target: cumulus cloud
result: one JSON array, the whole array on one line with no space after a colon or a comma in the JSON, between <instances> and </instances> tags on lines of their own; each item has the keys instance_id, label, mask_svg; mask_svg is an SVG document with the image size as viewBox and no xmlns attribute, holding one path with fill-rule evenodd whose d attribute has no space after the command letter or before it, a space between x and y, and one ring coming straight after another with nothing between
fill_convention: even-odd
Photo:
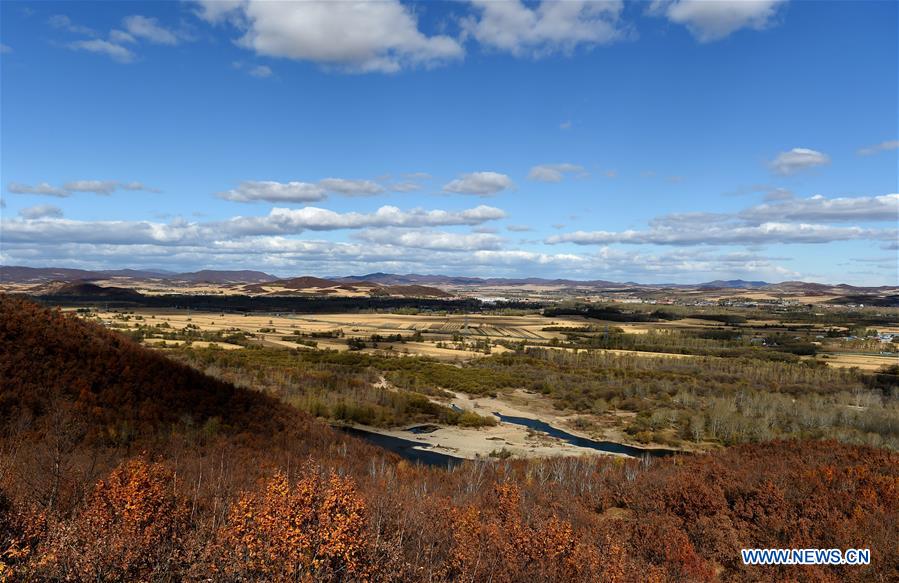
<instances>
[{"instance_id":1,"label":"cumulus cloud","mask_svg":"<svg viewBox=\"0 0 899 583\"><path fill-rule=\"evenodd\" d=\"M861 148L858 150L858 154L864 156L869 156L885 151L890 151L899 149L899 140L889 140L873 145Z\"/></svg>"},{"instance_id":2,"label":"cumulus cloud","mask_svg":"<svg viewBox=\"0 0 899 583\"><path fill-rule=\"evenodd\" d=\"M270 2L262 0L249 0L223 3L218 0L201 0L200 16L214 23L227 21L244 31L237 43L261 55L310 61L355 72L396 72L406 67L435 65L462 57L465 51L457 40L445 35L428 36L420 31L415 14L398 0L322 2Z\"/></svg>"},{"instance_id":3,"label":"cumulus cloud","mask_svg":"<svg viewBox=\"0 0 899 583\"><path fill-rule=\"evenodd\" d=\"M623 3L619 0L598 0L594 1L572 0L561 2L544 0L532 8L517 0L498 2L490 0L474 0L473 4L479 12L478 17L469 19L464 23L465 30L483 45L516 55L528 55L538 57L557 52L569 53L579 46L592 46L611 43L627 37L627 31L620 23L619 18L623 9Z\"/></svg>"},{"instance_id":4,"label":"cumulus cloud","mask_svg":"<svg viewBox=\"0 0 899 583\"><path fill-rule=\"evenodd\" d=\"M92 29L88 27L74 23L67 15L57 14L51 16L48 20L49 25L54 28L67 31L73 33L88 36L96 36L96 32Z\"/></svg>"},{"instance_id":5,"label":"cumulus cloud","mask_svg":"<svg viewBox=\"0 0 899 583\"><path fill-rule=\"evenodd\" d=\"M462 225L472 226L506 217L505 212L498 208L482 205L475 208L457 211L415 209L404 211L394 206L382 206L373 213L342 213L315 207L306 207L301 209L273 208L267 217L237 217L216 225L216 228L236 236L297 234L307 230L320 231L347 229L358 229L370 227L426 227Z\"/></svg>"},{"instance_id":6,"label":"cumulus cloud","mask_svg":"<svg viewBox=\"0 0 899 583\"><path fill-rule=\"evenodd\" d=\"M329 191L351 196L370 195L378 194L384 191L384 187L377 183L369 180L348 179L336 178L326 178L318 182L320 186Z\"/></svg>"},{"instance_id":7,"label":"cumulus cloud","mask_svg":"<svg viewBox=\"0 0 899 583\"><path fill-rule=\"evenodd\" d=\"M798 172L804 170L819 166L830 164L830 157L822 152L806 148L793 148L791 150L779 153L769 164L771 168L775 173L783 175L790 175Z\"/></svg>"},{"instance_id":8,"label":"cumulus cloud","mask_svg":"<svg viewBox=\"0 0 899 583\"><path fill-rule=\"evenodd\" d=\"M175 45L179 43L179 38L176 33L162 26L158 23L157 19L140 15L132 15L124 18L123 23L126 31L133 37L143 39L156 44L171 45Z\"/></svg>"},{"instance_id":9,"label":"cumulus cloud","mask_svg":"<svg viewBox=\"0 0 899 583\"><path fill-rule=\"evenodd\" d=\"M116 43L101 39L91 39L71 42L66 46L73 50L90 52L107 56L121 63L129 63L133 61L135 57L134 53L128 48Z\"/></svg>"},{"instance_id":10,"label":"cumulus cloud","mask_svg":"<svg viewBox=\"0 0 899 583\"><path fill-rule=\"evenodd\" d=\"M745 220L759 222L770 220L835 222L858 221L878 221L895 222L899 221L899 194L889 194L881 196L836 198L829 199L819 195L804 199L791 198L776 204L764 204L749 208L739 213L739 217Z\"/></svg>"},{"instance_id":11,"label":"cumulus cloud","mask_svg":"<svg viewBox=\"0 0 899 583\"><path fill-rule=\"evenodd\" d=\"M55 28L88 37L68 43L64 46L72 50L89 52L104 55L120 63L132 63L136 58L135 53L127 45L137 45L141 40L154 44L173 46L178 44L187 37L182 33L171 30L160 24L157 19L140 15L129 15L122 20L122 29L112 28L104 40L95 30L73 23L66 15L53 15L48 23Z\"/></svg>"},{"instance_id":12,"label":"cumulus cloud","mask_svg":"<svg viewBox=\"0 0 899 583\"><path fill-rule=\"evenodd\" d=\"M46 182L42 182L35 185L28 185L15 182L10 182L7 187L8 192L19 194L30 194L50 196L61 197L66 197L70 195L70 192L63 188L53 186Z\"/></svg>"},{"instance_id":13,"label":"cumulus cloud","mask_svg":"<svg viewBox=\"0 0 899 583\"><path fill-rule=\"evenodd\" d=\"M342 213L315 207L306 207L301 209L273 208L268 215L252 217L235 217L224 221L204 223L188 222L180 218L165 224L147 221L82 221L42 217L38 220L20 219L3 220L2 226L4 242L79 243L131 245L149 244L164 245L201 245L227 238L294 235L309 231L324 231L388 227L409 228L452 226L473 226L504 218L505 214L501 209L483 205L458 211L416 209L404 210L391 206L383 206L372 213Z\"/></svg>"},{"instance_id":14,"label":"cumulus cloud","mask_svg":"<svg viewBox=\"0 0 899 583\"><path fill-rule=\"evenodd\" d=\"M825 225L784 223L771 222L752 226L730 224L706 226L703 230L679 230L668 228L662 228L649 231L627 231L619 232L597 231L586 232L580 231L550 237L545 241L550 244L564 243L568 242L580 245L590 245L620 243L629 244L680 245L755 244L795 243L817 244L860 239L884 239L895 235L895 231L865 229L858 227L834 227Z\"/></svg>"},{"instance_id":15,"label":"cumulus cloud","mask_svg":"<svg viewBox=\"0 0 899 583\"><path fill-rule=\"evenodd\" d=\"M563 180L565 174L577 174L584 175L586 173L583 167L578 165L567 163L561 163L557 164L550 164L538 165L531 168L528 175L529 180L548 182L559 182Z\"/></svg>"},{"instance_id":16,"label":"cumulus cloud","mask_svg":"<svg viewBox=\"0 0 899 583\"><path fill-rule=\"evenodd\" d=\"M278 203L291 202L300 203L320 201L326 198L326 192L324 188L315 184L295 181L284 183L273 181L244 181L237 188L217 193L218 197L227 200L239 202L256 202L260 201Z\"/></svg>"},{"instance_id":17,"label":"cumulus cloud","mask_svg":"<svg viewBox=\"0 0 899 583\"><path fill-rule=\"evenodd\" d=\"M220 198L238 202L286 202L303 203L324 200L329 192L350 196L366 196L379 194L385 191L385 187L374 181L366 180L335 178L327 178L314 183L295 181L285 183L274 181L244 181L236 188L215 194Z\"/></svg>"},{"instance_id":18,"label":"cumulus cloud","mask_svg":"<svg viewBox=\"0 0 899 583\"><path fill-rule=\"evenodd\" d=\"M18 214L23 218L32 220L46 218L62 218L63 214L62 210L57 206L44 204L46 205L37 205L21 209Z\"/></svg>"},{"instance_id":19,"label":"cumulus cloud","mask_svg":"<svg viewBox=\"0 0 899 583\"><path fill-rule=\"evenodd\" d=\"M60 187L56 187L44 182L33 185L29 185L13 182L7 186L7 190L12 193L23 194L31 194L62 197L67 197L74 193L81 192L90 192L104 195L108 195L118 190L159 192L159 190L135 181L128 182L105 180L79 180L67 182Z\"/></svg>"},{"instance_id":20,"label":"cumulus cloud","mask_svg":"<svg viewBox=\"0 0 899 583\"><path fill-rule=\"evenodd\" d=\"M787 0L654 0L647 9L648 14L664 17L674 23L684 25L699 42L704 43L720 40L743 28L762 30L771 26L776 22L780 7L785 4Z\"/></svg>"},{"instance_id":21,"label":"cumulus cloud","mask_svg":"<svg viewBox=\"0 0 899 583\"><path fill-rule=\"evenodd\" d=\"M455 233L427 230L370 229L360 232L357 238L373 243L386 244L407 248L452 251L472 251L499 248L503 240L497 235L482 233Z\"/></svg>"},{"instance_id":22,"label":"cumulus cloud","mask_svg":"<svg viewBox=\"0 0 899 583\"><path fill-rule=\"evenodd\" d=\"M111 194L119 187L119 183L115 181L91 180L81 180L64 183L63 188L70 192L90 192L107 195Z\"/></svg>"},{"instance_id":23,"label":"cumulus cloud","mask_svg":"<svg viewBox=\"0 0 899 583\"><path fill-rule=\"evenodd\" d=\"M679 249L670 253L653 254L602 247L591 253L548 253L516 249L481 249L472 251L464 248L440 249L408 247L367 241L349 242L296 239L277 235L243 239L227 239L193 244L185 241L176 245L19 242L4 242L4 259L21 264L42 265L50 261L86 268L132 267L136 264L188 270L210 265L237 269L248 268L288 274L311 273L366 273L372 271L461 273L488 277L531 275L562 276L566 278L669 281L676 280L694 282L706 279L751 275L757 279L797 278L797 273L772 262L777 259L749 253L718 254L706 249Z\"/></svg>"},{"instance_id":24,"label":"cumulus cloud","mask_svg":"<svg viewBox=\"0 0 899 583\"><path fill-rule=\"evenodd\" d=\"M891 194L885 196L829 199L818 196L807 199L793 199L777 204L764 204L748 208L736 214L720 213L683 213L667 215L654 219L647 230L608 231L579 231L552 236L546 239L547 244L573 243L580 245L643 244L688 246L695 245L714 245L798 243L816 244L852 240L891 240L897 237L897 229L875 229L858 226L835 226L822 223L855 221L862 222L884 221L895 223L899 214L899 195Z\"/></svg>"},{"instance_id":25,"label":"cumulus cloud","mask_svg":"<svg viewBox=\"0 0 899 583\"><path fill-rule=\"evenodd\" d=\"M444 192L466 194L472 194L480 196L490 196L513 187L513 182L507 175L490 171L483 171L464 174L454 180L446 184L443 188Z\"/></svg>"}]
</instances>

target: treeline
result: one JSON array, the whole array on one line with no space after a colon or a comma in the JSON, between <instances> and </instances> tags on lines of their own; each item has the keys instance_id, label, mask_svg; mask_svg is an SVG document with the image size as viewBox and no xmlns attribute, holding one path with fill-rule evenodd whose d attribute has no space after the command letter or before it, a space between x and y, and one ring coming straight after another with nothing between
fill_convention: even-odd
<instances>
[{"instance_id":1,"label":"treeline","mask_svg":"<svg viewBox=\"0 0 899 583\"><path fill-rule=\"evenodd\" d=\"M115 301L87 296L62 296L50 295L33 298L44 304L52 306L72 306L93 307L108 306L126 309L139 307L144 308L188 309L197 311L250 313L256 312L311 313L340 313L392 311L471 313L497 310L496 306L485 304L475 298L449 299L382 297L313 297L279 296L211 295L189 295L166 294L162 295L148 295L128 301ZM533 310L542 308L543 304L528 302L511 301L502 303L505 309Z\"/></svg>"},{"instance_id":2,"label":"treeline","mask_svg":"<svg viewBox=\"0 0 899 583\"><path fill-rule=\"evenodd\" d=\"M473 427L496 425L493 416L482 416L472 412L462 412L434 402L425 395L443 393L433 388L404 386L398 390L381 379L394 380L394 371L415 365L419 360L413 357L389 358L350 352L295 350L253 347L245 350L227 350L178 348L170 356L202 370L209 375L243 387L267 391L289 404L314 416L337 422L354 423L383 427L432 422Z\"/></svg>"},{"instance_id":3,"label":"treeline","mask_svg":"<svg viewBox=\"0 0 899 583\"><path fill-rule=\"evenodd\" d=\"M567 339L563 342L550 342L554 346L564 346L574 348L614 349L647 352L662 352L676 354L730 358L752 358L764 360L798 362L800 356L809 356L817 354L817 346L810 341L808 337L777 333L757 334L751 329L698 329L650 330L643 333L626 333L621 328L611 327L602 328L589 327L580 329L558 329ZM543 330L554 331L552 326Z\"/></svg>"}]
</instances>

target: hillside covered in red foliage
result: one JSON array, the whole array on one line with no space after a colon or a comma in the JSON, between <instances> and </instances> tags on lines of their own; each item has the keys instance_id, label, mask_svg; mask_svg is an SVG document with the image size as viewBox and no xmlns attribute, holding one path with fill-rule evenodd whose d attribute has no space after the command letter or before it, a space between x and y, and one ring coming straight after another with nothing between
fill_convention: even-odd
<instances>
[{"instance_id":1,"label":"hillside covered in red foliage","mask_svg":"<svg viewBox=\"0 0 899 583\"><path fill-rule=\"evenodd\" d=\"M709 454L640 461L608 458L472 461L448 470L415 466L340 434L264 394L218 382L100 327L20 299L0 296L0 581L509 581L899 581L899 455L886 450L809 441L744 445ZM872 549L870 566L748 567L741 564L739 550L744 547Z\"/></svg>"}]
</instances>

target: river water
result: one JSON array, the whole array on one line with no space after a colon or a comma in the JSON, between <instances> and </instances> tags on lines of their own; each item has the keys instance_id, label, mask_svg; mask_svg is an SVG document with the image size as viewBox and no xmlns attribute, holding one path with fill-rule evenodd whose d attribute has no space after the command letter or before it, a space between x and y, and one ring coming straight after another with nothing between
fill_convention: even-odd
<instances>
[{"instance_id":1,"label":"river water","mask_svg":"<svg viewBox=\"0 0 899 583\"><path fill-rule=\"evenodd\" d=\"M622 454L634 457L642 457L646 455L653 457L661 457L673 454L678 452L674 450L650 448L641 448L608 441L598 441L577 436L552 426L545 422L529 418L504 415L494 411L493 415L497 417L501 422L521 425L536 431L542 432L576 446L592 449L608 453Z\"/></svg>"},{"instance_id":2,"label":"river water","mask_svg":"<svg viewBox=\"0 0 899 583\"><path fill-rule=\"evenodd\" d=\"M372 432L352 427L336 427L340 430L351 436L363 439L374 445L378 446L393 452L406 460L429 466L440 467L450 467L461 464L465 459L428 450L429 445L418 441L404 439Z\"/></svg>"}]
</instances>

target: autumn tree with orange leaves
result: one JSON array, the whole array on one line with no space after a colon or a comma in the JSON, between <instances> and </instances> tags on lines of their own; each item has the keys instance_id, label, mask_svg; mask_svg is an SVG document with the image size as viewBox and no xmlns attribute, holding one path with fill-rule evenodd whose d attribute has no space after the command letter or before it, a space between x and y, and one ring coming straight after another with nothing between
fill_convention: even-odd
<instances>
[{"instance_id":1,"label":"autumn tree with orange leaves","mask_svg":"<svg viewBox=\"0 0 899 583\"><path fill-rule=\"evenodd\" d=\"M151 462L140 456L126 461L98 483L81 512L71 522L55 524L43 554L45 558L37 567L51 578L68 580L121 581L164 580L181 571L186 556L183 543L188 524L189 507L185 499L178 494L176 477L163 464Z\"/></svg>"},{"instance_id":2,"label":"autumn tree with orange leaves","mask_svg":"<svg viewBox=\"0 0 899 583\"><path fill-rule=\"evenodd\" d=\"M243 580L290 581L320 581L365 580L370 576L370 567L367 562L366 507L352 480L332 473L325 478L320 475L318 468L309 463L304 468L302 477L292 485L283 471L276 473L265 485L261 492L245 492L231 507L227 524L221 530L213 561L222 577Z\"/></svg>"}]
</instances>

